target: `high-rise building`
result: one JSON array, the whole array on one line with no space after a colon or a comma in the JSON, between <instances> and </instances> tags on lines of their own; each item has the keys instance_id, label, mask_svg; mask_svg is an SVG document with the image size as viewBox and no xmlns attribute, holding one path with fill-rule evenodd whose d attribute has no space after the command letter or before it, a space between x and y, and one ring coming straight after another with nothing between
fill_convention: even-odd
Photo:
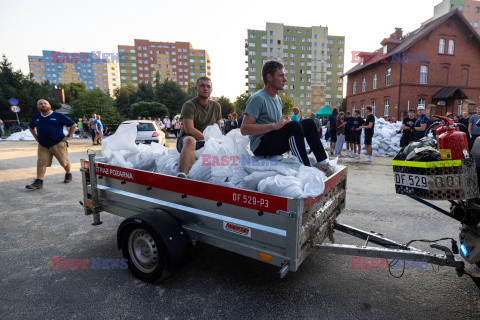
<instances>
[{"instance_id":1,"label":"high-rise building","mask_svg":"<svg viewBox=\"0 0 480 320\"><path fill-rule=\"evenodd\" d=\"M325 105L340 106L343 98L343 81L340 77L344 70L344 54L345 36L333 36L328 34L328 27L316 26L310 27L288 26L278 23L266 23L266 30L248 30L245 42L245 53L247 57L247 84L249 93L255 92L257 86L263 86L261 71L264 63L269 60L276 60L284 64L287 80L285 91L294 101L295 105L301 109L304 115L317 111Z\"/></svg>"},{"instance_id":2,"label":"high-rise building","mask_svg":"<svg viewBox=\"0 0 480 320\"><path fill-rule=\"evenodd\" d=\"M440 3L434 7L434 15L433 19L436 19L452 10L458 9L464 16L469 23L474 27L477 32L479 32L480 16L480 1L476 0L444 0Z\"/></svg>"},{"instance_id":3,"label":"high-rise building","mask_svg":"<svg viewBox=\"0 0 480 320\"><path fill-rule=\"evenodd\" d=\"M83 82L88 90L97 88L113 96L114 90L120 86L118 63L109 59L102 59L94 52L67 53L63 52L43 50L42 56L28 56L30 72L34 81L40 83L47 81L55 84L75 82Z\"/></svg>"},{"instance_id":4,"label":"high-rise building","mask_svg":"<svg viewBox=\"0 0 480 320\"><path fill-rule=\"evenodd\" d=\"M160 83L166 80L174 81L182 88L186 90L189 84L195 84L196 79L202 76L211 76L210 63L210 59L208 54L205 50L197 49L193 49L192 45L188 42L155 42L146 40L134 39L134 46L122 45L118 45L120 68L120 76L122 86L129 84L138 85L142 83L151 84L155 84L157 71Z\"/></svg>"}]
</instances>

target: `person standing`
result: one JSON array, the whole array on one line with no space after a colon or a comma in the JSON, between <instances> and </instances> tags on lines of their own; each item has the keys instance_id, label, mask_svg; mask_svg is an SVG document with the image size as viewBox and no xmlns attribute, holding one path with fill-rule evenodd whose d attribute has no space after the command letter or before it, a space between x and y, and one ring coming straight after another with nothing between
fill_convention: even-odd
<instances>
[{"instance_id":1,"label":"person standing","mask_svg":"<svg viewBox=\"0 0 480 320\"><path fill-rule=\"evenodd\" d=\"M294 107L293 109L293 113L294 113L291 118L291 121L295 121L299 122L300 121L298 117L299 112L299 108L298 107Z\"/></svg>"},{"instance_id":2,"label":"person standing","mask_svg":"<svg viewBox=\"0 0 480 320\"><path fill-rule=\"evenodd\" d=\"M163 122L165 126L165 128L166 138L170 138L169 137L171 126L171 122L168 116L166 116L163 121Z\"/></svg>"},{"instance_id":3,"label":"person standing","mask_svg":"<svg viewBox=\"0 0 480 320\"><path fill-rule=\"evenodd\" d=\"M174 125L174 133L176 138L178 138L179 133L181 129L181 125L180 118L176 118L176 121Z\"/></svg>"},{"instance_id":4,"label":"person standing","mask_svg":"<svg viewBox=\"0 0 480 320\"><path fill-rule=\"evenodd\" d=\"M79 118L77 124L77 126L79 133L80 136L83 136L84 129L83 124L82 118Z\"/></svg>"},{"instance_id":5,"label":"person standing","mask_svg":"<svg viewBox=\"0 0 480 320\"><path fill-rule=\"evenodd\" d=\"M92 142L92 144L95 144L95 127L96 127L95 123L96 117L96 115L95 112L89 120L88 123L91 134Z\"/></svg>"},{"instance_id":6,"label":"person standing","mask_svg":"<svg viewBox=\"0 0 480 320\"><path fill-rule=\"evenodd\" d=\"M362 129L363 127L365 136L364 139L364 144L366 148L367 154L363 161L366 162L372 162L372 141L374 133L375 118L373 114L372 113L372 107L370 106L366 106L365 110L367 115L364 125L363 125L358 128Z\"/></svg>"},{"instance_id":7,"label":"person standing","mask_svg":"<svg viewBox=\"0 0 480 320\"><path fill-rule=\"evenodd\" d=\"M0 118L0 125L1 135L5 135L4 127L4 123Z\"/></svg>"},{"instance_id":8,"label":"person standing","mask_svg":"<svg viewBox=\"0 0 480 320\"><path fill-rule=\"evenodd\" d=\"M345 126L346 124L344 120L344 112L340 112L338 115L336 126L337 130L336 129L337 137L337 141L335 149L335 156L340 157L341 157L341 153L345 139Z\"/></svg>"},{"instance_id":9,"label":"person standing","mask_svg":"<svg viewBox=\"0 0 480 320\"><path fill-rule=\"evenodd\" d=\"M471 143L471 139L470 134L468 129L469 127L469 116L467 111L463 111L461 116L458 120L458 123L463 124L459 126L458 127L460 131L465 133L467 137L467 140L469 147Z\"/></svg>"},{"instance_id":10,"label":"person standing","mask_svg":"<svg viewBox=\"0 0 480 320\"><path fill-rule=\"evenodd\" d=\"M88 119L84 116L83 115L82 121L84 130L83 133L83 137L86 138L87 138L89 130L88 121Z\"/></svg>"},{"instance_id":11,"label":"person standing","mask_svg":"<svg viewBox=\"0 0 480 320\"><path fill-rule=\"evenodd\" d=\"M400 146L401 148L405 148L407 146L413 141L413 137L414 127L417 119L415 117L415 110L411 108L408 112L408 116L404 118L401 126L398 132L396 133L401 133L402 131L402 136L400 140Z\"/></svg>"},{"instance_id":12,"label":"person standing","mask_svg":"<svg viewBox=\"0 0 480 320\"><path fill-rule=\"evenodd\" d=\"M425 134L426 129L429 125L430 121L425 113L425 107L421 105L417 107L417 112L419 117L416 120L414 128L413 136L413 140L418 140L422 138Z\"/></svg>"},{"instance_id":13,"label":"person standing","mask_svg":"<svg viewBox=\"0 0 480 320\"><path fill-rule=\"evenodd\" d=\"M353 127L354 117L352 116L351 115L349 111L347 111L344 119L345 123L345 138L347 150L347 154L349 157L353 157L354 152L355 154L353 139Z\"/></svg>"},{"instance_id":14,"label":"person standing","mask_svg":"<svg viewBox=\"0 0 480 320\"><path fill-rule=\"evenodd\" d=\"M281 155L289 150L297 158L299 162L306 166L312 166L306 152L305 138L313 152L317 162L314 167L330 176L333 172L328 162L328 158L322 144L313 119L306 119L300 122L286 120L282 118L282 102L277 93L284 88L286 80L283 64L277 61L267 61L262 68L262 76L264 84L264 88L250 96L246 107L244 121L243 119L241 130L242 135L250 135L250 148L255 156L270 156Z\"/></svg>"},{"instance_id":15,"label":"person standing","mask_svg":"<svg viewBox=\"0 0 480 320\"><path fill-rule=\"evenodd\" d=\"M101 144L103 136L103 124L102 124L100 115L96 115L96 120L94 121L95 125L95 139L94 144L99 145Z\"/></svg>"},{"instance_id":16,"label":"person standing","mask_svg":"<svg viewBox=\"0 0 480 320\"><path fill-rule=\"evenodd\" d=\"M327 129L330 136L330 154L333 155L335 151L337 139L336 128L337 118L338 112L337 108L334 108L328 118L327 123Z\"/></svg>"},{"instance_id":17,"label":"person standing","mask_svg":"<svg viewBox=\"0 0 480 320\"><path fill-rule=\"evenodd\" d=\"M225 134L229 134L227 133L231 131L231 130L236 129L238 128L238 124L233 115L231 114L229 114L228 117L228 119L225 125Z\"/></svg>"},{"instance_id":18,"label":"person standing","mask_svg":"<svg viewBox=\"0 0 480 320\"><path fill-rule=\"evenodd\" d=\"M72 137L77 127L74 121L62 114L52 111L48 101L42 99L37 102L37 108L40 112L33 115L28 127L38 144L37 177L34 182L26 186L27 189L43 189L43 180L46 173L46 168L51 166L53 157L54 156L65 170L65 174L64 183L68 183L72 181L71 166L68 157L68 145L67 140ZM67 136L63 133L63 126L69 128Z\"/></svg>"},{"instance_id":19,"label":"person standing","mask_svg":"<svg viewBox=\"0 0 480 320\"><path fill-rule=\"evenodd\" d=\"M469 125L468 130L471 136L469 148L471 150L474 144L476 138L480 136L480 106L477 106L477 110L476 114L471 116L469 120Z\"/></svg>"},{"instance_id":20,"label":"person standing","mask_svg":"<svg viewBox=\"0 0 480 320\"><path fill-rule=\"evenodd\" d=\"M361 137L362 131L360 127L364 124L364 122L361 116L360 110L355 110L354 113L355 117L354 118L353 135L354 151L353 157L357 159L361 158L360 157L361 149Z\"/></svg>"},{"instance_id":21,"label":"person standing","mask_svg":"<svg viewBox=\"0 0 480 320\"><path fill-rule=\"evenodd\" d=\"M209 99L212 91L212 84L210 78L204 76L197 78L195 89L197 93L197 97L184 103L181 110L181 119L183 119L183 126L181 127L180 136L177 140L176 148L180 155L180 161L178 177L187 178L192 166L195 162L195 151L203 147L205 143L203 132L209 125L217 124L220 128L220 121L222 117L221 108L219 103Z\"/></svg>"}]
</instances>

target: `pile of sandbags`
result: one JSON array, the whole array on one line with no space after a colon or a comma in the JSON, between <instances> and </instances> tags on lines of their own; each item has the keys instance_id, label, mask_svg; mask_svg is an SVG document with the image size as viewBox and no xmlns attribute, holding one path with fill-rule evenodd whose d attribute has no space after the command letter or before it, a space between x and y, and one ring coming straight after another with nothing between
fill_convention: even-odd
<instances>
[{"instance_id":1,"label":"pile of sandbags","mask_svg":"<svg viewBox=\"0 0 480 320\"><path fill-rule=\"evenodd\" d=\"M387 121L382 118L376 118L375 122L374 131L374 135L372 141L373 156L388 157L394 157L400 149L400 143L401 133L397 135L397 131L401 128L401 122L397 122L391 123ZM366 154L366 150L363 143L364 141L364 129L362 129L361 146L362 144L362 153ZM325 141L323 135L322 142L326 150L330 150L329 141ZM346 150L346 143L344 143L342 150ZM323 132L326 132L326 127L323 127Z\"/></svg>"},{"instance_id":2,"label":"pile of sandbags","mask_svg":"<svg viewBox=\"0 0 480 320\"><path fill-rule=\"evenodd\" d=\"M13 134L3 140L12 141L34 141L35 139L29 129L14 133ZM68 135L68 131L65 127L63 130L63 131L65 135ZM79 138L79 135L75 135L71 138Z\"/></svg>"},{"instance_id":3,"label":"pile of sandbags","mask_svg":"<svg viewBox=\"0 0 480 320\"><path fill-rule=\"evenodd\" d=\"M320 195L324 189L325 174L316 168L304 166L293 156L278 156L267 158L254 156L249 149L249 136L242 136L239 129L232 130L225 137L216 124L206 128L204 132L205 146L195 152L196 160L188 175L190 179L212 183L225 186L262 192L286 197L301 198ZM154 143L150 145L135 145L136 125L121 125L115 134L104 139L102 145L102 153L110 165L137 169L175 176L179 173L179 159L180 155L175 148L170 150L163 146ZM340 169L333 160L331 164L335 172ZM310 157L312 165L316 163L315 159L312 154Z\"/></svg>"}]
</instances>

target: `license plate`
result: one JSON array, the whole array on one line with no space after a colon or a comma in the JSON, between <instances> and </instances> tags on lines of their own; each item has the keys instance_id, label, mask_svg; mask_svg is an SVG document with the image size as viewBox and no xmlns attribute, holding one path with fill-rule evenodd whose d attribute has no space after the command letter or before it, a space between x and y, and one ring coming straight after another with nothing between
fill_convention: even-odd
<instances>
[{"instance_id":1,"label":"license plate","mask_svg":"<svg viewBox=\"0 0 480 320\"><path fill-rule=\"evenodd\" d=\"M427 177L424 175L420 175L404 173L394 173L395 179L395 184L398 185L416 188L424 189L428 189L427 186Z\"/></svg>"}]
</instances>

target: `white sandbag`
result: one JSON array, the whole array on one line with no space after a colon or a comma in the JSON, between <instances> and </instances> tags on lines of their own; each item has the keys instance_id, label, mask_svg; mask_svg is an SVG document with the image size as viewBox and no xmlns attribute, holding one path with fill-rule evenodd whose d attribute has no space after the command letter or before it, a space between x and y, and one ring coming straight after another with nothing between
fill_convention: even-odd
<instances>
[{"instance_id":1,"label":"white sandbag","mask_svg":"<svg viewBox=\"0 0 480 320\"><path fill-rule=\"evenodd\" d=\"M301 181L302 183L303 197L315 197L323 193L325 186L324 182L327 178L325 174L316 168L303 166L299 168L297 176Z\"/></svg>"},{"instance_id":2,"label":"white sandbag","mask_svg":"<svg viewBox=\"0 0 480 320\"><path fill-rule=\"evenodd\" d=\"M241 181L237 186L238 188L252 190L257 190L258 185L260 181L268 177L276 176L278 173L274 171L258 171L250 174L241 180Z\"/></svg>"},{"instance_id":3,"label":"white sandbag","mask_svg":"<svg viewBox=\"0 0 480 320\"><path fill-rule=\"evenodd\" d=\"M229 176L228 178L228 182L230 182L234 184L234 185L238 185L244 177L248 176L250 173L247 172L243 167L239 166L235 168L234 171L233 175Z\"/></svg>"},{"instance_id":4,"label":"white sandbag","mask_svg":"<svg viewBox=\"0 0 480 320\"><path fill-rule=\"evenodd\" d=\"M224 137L218 125L216 124L215 124L207 127L203 132L204 137L205 141L212 140L223 141L224 139Z\"/></svg>"},{"instance_id":5,"label":"white sandbag","mask_svg":"<svg viewBox=\"0 0 480 320\"><path fill-rule=\"evenodd\" d=\"M135 140L137 135L137 128L136 124L132 123L133 124L124 124L120 126L115 133L115 134L105 138L102 141L102 155L105 157L110 159L116 151L125 150L131 151L133 153L137 153L140 151L139 147L135 144Z\"/></svg>"},{"instance_id":6,"label":"white sandbag","mask_svg":"<svg viewBox=\"0 0 480 320\"><path fill-rule=\"evenodd\" d=\"M179 172L179 156L180 156L178 152L174 153L158 157L157 158L155 162L156 167L155 168L155 172L163 174L176 176Z\"/></svg>"},{"instance_id":7,"label":"white sandbag","mask_svg":"<svg viewBox=\"0 0 480 320\"><path fill-rule=\"evenodd\" d=\"M249 155L249 149L247 149L247 145L248 146L250 141L248 136L244 136L240 133L240 129L235 129L228 132L228 133L225 137L225 141L227 145L229 145L233 153L239 157L241 157L244 155Z\"/></svg>"},{"instance_id":8,"label":"white sandbag","mask_svg":"<svg viewBox=\"0 0 480 320\"><path fill-rule=\"evenodd\" d=\"M126 150L124 151L119 151L112 154L109 161L109 165L127 168L133 169L133 165L125 160L125 155L129 156L128 157L132 156L132 152Z\"/></svg>"},{"instance_id":9,"label":"white sandbag","mask_svg":"<svg viewBox=\"0 0 480 320\"><path fill-rule=\"evenodd\" d=\"M11 141L34 141L35 139L30 131L31 130L23 130L25 131L17 132L12 134L7 138L4 140Z\"/></svg>"},{"instance_id":10,"label":"white sandbag","mask_svg":"<svg viewBox=\"0 0 480 320\"><path fill-rule=\"evenodd\" d=\"M283 175L278 175L271 177L269 177L259 182L258 187L258 191L269 194L286 197L293 198L302 198L303 194L303 186L302 182L299 178L293 177L287 177Z\"/></svg>"}]
</instances>

